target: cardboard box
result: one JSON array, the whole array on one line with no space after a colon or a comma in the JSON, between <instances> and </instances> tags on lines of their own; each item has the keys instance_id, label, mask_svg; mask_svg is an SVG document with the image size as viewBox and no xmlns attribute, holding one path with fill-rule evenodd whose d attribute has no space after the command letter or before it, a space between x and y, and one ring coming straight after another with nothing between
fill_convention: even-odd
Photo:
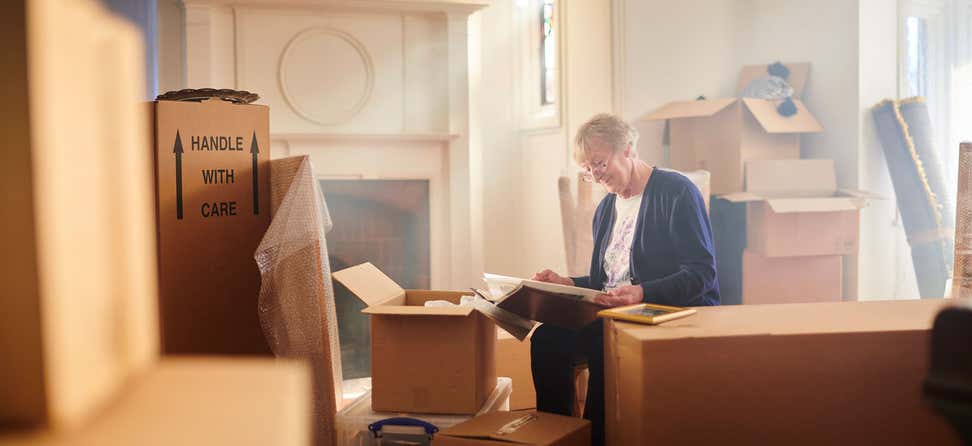
<instances>
[{"instance_id":1,"label":"cardboard box","mask_svg":"<svg viewBox=\"0 0 972 446\"><path fill-rule=\"evenodd\" d=\"M253 255L270 223L269 110L264 105L238 105L216 99L199 102L158 101L154 103L155 126L160 304L163 349L164 353L266 354L270 352L262 332L257 309L260 286L260 274Z\"/></svg>"},{"instance_id":2,"label":"cardboard box","mask_svg":"<svg viewBox=\"0 0 972 446\"><path fill-rule=\"evenodd\" d=\"M512 378L513 390L510 407L513 410L522 410L536 408L536 394L532 378L531 359L531 346L529 338L521 342L504 330L497 330L497 335L495 351L496 376L508 377Z\"/></svg>"},{"instance_id":3,"label":"cardboard box","mask_svg":"<svg viewBox=\"0 0 972 446\"><path fill-rule=\"evenodd\" d=\"M842 297L843 256L817 256L768 258L754 252L747 250L743 252L742 304L762 304L816 302L840 302Z\"/></svg>"},{"instance_id":4,"label":"cardboard box","mask_svg":"<svg viewBox=\"0 0 972 446\"><path fill-rule=\"evenodd\" d=\"M724 199L739 203L747 203L747 249L768 257L839 255L857 255L859 251L859 210L867 204L867 199L876 197L869 192L837 188L834 160L765 160L746 162L746 192L724 195Z\"/></svg>"},{"instance_id":5,"label":"cardboard box","mask_svg":"<svg viewBox=\"0 0 972 446\"><path fill-rule=\"evenodd\" d=\"M711 171L711 190L714 195L744 191L743 177L745 161L756 159L800 159L800 134L823 132L822 126L799 99L794 99L797 113L786 118L776 111L780 101L749 98L726 98L671 102L644 116L642 120L667 120L667 132L670 149L671 167L680 171L705 170ZM787 64L791 71L790 82L795 91L794 98L801 96L809 71L809 64ZM752 80L766 73L765 66L744 67L740 80L740 90Z\"/></svg>"},{"instance_id":6,"label":"cardboard box","mask_svg":"<svg viewBox=\"0 0 972 446\"><path fill-rule=\"evenodd\" d=\"M941 300L896 301L700 307L695 315L656 327L610 321L605 323L607 444L612 446L654 444L921 444L954 445L960 444L950 425L922 401L922 383L927 371L929 336L934 316L945 303Z\"/></svg>"},{"instance_id":7,"label":"cardboard box","mask_svg":"<svg viewBox=\"0 0 972 446\"><path fill-rule=\"evenodd\" d=\"M193 359L169 358L162 360L155 369L145 374L93 422L74 432L62 433L45 432L0 436L0 446L128 446L213 445L256 446L273 445L306 446L311 444L312 395L309 369L303 363L271 359L219 359L198 357Z\"/></svg>"},{"instance_id":8,"label":"cardboard box","mask_svg":"<svg viewBox=\"0 0 972 446\"><path fill-rule=\"evenodd\" d=\"M591 427L590 422L581 418L569 417L541 412L494 412L475 417L470 420L440 431L433 439L432 446L508 446L513 445L536 446L590 446ZM508 425L512 431L507 433L501 433L500 430Z\"/></svg>"},{"instance_id":9,"label":"cardboard box","mask_svg":"<svg viewBox=\"0 0 972 446\"><path fill-rule=\"evenodd\" d=\"M6 1L3 31L5 46L0 86L4 103L0 111L4 142L0 154L0 247L0 285L0 425L7 429L46 426L52 429L72 429L84 424L116 397L124 382L153 365L158 358L158 335L151 153L147 129L149 119L139 102L143 100L144 83L142 43L138 29L104 9L99 2L65 2L56 0Z\"/></svg>"},{"instance_id":10,"label":"cardboard box","mask_svg":"<svg viewBox=\"0 0 972 446\"><path fill-rule=\"evenodd\" d=\"M445 300L458 304L461 296L471 293L454 291L404 290L369 262L332 273L332 277L346 287L368 306L362 312L371 316L371 333L372 406L375 411L396 412L458 414L476 414L496 384L495 356L496 327L490 319L470 307L423 307L427 300Z\"/></svg>"}]
</instances>

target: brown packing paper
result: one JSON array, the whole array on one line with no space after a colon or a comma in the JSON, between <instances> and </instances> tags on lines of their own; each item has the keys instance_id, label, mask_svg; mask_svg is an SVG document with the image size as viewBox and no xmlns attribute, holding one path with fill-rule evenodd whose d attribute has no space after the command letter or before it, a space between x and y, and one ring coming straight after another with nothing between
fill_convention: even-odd
<instances>
[{"instance_id":1,"label":"brown packing paper","mask_svg":"<svg viewBox=\"0 0 972 446\"><path fill-rule=\"evenodd\" d=\"M167 353L269 354L256 311L261 277L252 256L270 222L269 141L268 107L260 105L238 105L218 100L199 102L159 101L155 103L160 299L163 351Z\"/></svg>"}]
</instances>

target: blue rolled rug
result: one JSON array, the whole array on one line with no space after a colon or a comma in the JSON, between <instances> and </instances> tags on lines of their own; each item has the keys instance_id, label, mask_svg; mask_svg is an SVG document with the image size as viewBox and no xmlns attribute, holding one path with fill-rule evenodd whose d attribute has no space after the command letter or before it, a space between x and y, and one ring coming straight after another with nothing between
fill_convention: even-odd
<instances>
[{"instance_id":1,"label":"blue rolled rug","mask_svg":"<svg viewBox=\"0 0 972 446\"><path fill-rule=\"evenodd\" d=\"M954 210L947 196L942 165L933 146L932 131L926 103L917 97L900 101L884 100L872 109L880 141L884 151L911 252L921 298L942 298L952 265L954 230L952 226L954 219Z\"/></svg>"}]
</instances>

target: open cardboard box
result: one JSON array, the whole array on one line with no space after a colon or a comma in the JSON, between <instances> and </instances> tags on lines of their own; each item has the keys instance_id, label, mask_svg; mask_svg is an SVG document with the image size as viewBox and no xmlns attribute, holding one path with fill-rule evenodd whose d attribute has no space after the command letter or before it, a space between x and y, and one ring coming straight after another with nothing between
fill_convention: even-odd
<instances>
[{"instance_id":1,"label":"open cardboard box","mask_svg":"<svg viewBox=\"0 0 972 446\"><path fill-rule=\"evenodd\" d=\"M488 317L470 307L424 307L425 301L444 300L458 304L461 297L470 292L425 290L405 290L369 262L332 273L332 277L347 288L368 306L362 312L371 316L371 333L372 408L376 411L454 414L476 414L496 385L495 361L496 327Z\"/></svg>"},{"instance_id":2,"label":"open cardboard box","mask_svg":"<svg viewBox=\"0 0 972 446\"><path fill-rule=\"evenodd\" d=\"M747 249L767 257L839 255L857 255L859 248L859 211L869 200L878 196L869 192L837 188L834 160L757 160L746 162L746 192L722 196L731 202L747 202Z\"/></svg>"},{"instance_id":3,"label":"open cardboard box","mask_svg":"<svg viewBox=\"0 0 972 446\"><path fill-rule=\"evenodd\" d=\"M475 417L467 421L442 430L433 439L432 446L514 446L588 446L591 442L591 422L584 419L541 412L493 412Z\"/></svg>"},{"instance_id":4,"label":"open cardboard box","mask_svg":"<svg viewBox=\"0 0 972 446\"><path fill-rule=\"evenodd\" d=\"M823 132L823 127L800 100L809 72L809 63L785 64L791 71L788 81L794 90L793 100L798 112L788 118L779 114L776 107L783 101L751 98L730 98L671 102L641 118L645 120L667 120L668 140L671 150L671 168L686 171L703 169L712 172L711 189L713 194L725 194L743 191L743 171L745 161L755 159L798 159L800 155L800 134ZM766 65L756 65L743 67L738 88L739 92L754 79L766 75Z\"/></svg>"}]
</instances>

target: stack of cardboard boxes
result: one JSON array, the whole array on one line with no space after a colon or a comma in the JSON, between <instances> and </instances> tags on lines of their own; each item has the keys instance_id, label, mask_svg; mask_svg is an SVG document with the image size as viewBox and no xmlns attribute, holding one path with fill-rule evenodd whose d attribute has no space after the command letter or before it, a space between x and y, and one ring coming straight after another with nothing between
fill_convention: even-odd
<instances>
[{"instance_id":1,"label":"stack of cardboard boxes","mask_svg":"<svg viewBox=\"0 0 972 446\"><path fill-rule=\"evenodd\" d=\"M671 167L685 171L703 169L712 172L713 223L724 304L832 301L855 297L858 214L867 194L856 191L837 191L833 161L827 160L801 160L800 141L802 134L823 132L823 128L800 100L809 75L809 63L785 64L789 71L787 81L793 89L792 101L796 112L786 117L777 110L783 100L736 98L672 102L645 116L644 120L667 120L667 137L671 150ZM738 86L740 93L754 80L767 75L767 65L744 67ZM845 287L845 263L849 264L846 277L849 286Z\"/></svg>"}]
</instances>

